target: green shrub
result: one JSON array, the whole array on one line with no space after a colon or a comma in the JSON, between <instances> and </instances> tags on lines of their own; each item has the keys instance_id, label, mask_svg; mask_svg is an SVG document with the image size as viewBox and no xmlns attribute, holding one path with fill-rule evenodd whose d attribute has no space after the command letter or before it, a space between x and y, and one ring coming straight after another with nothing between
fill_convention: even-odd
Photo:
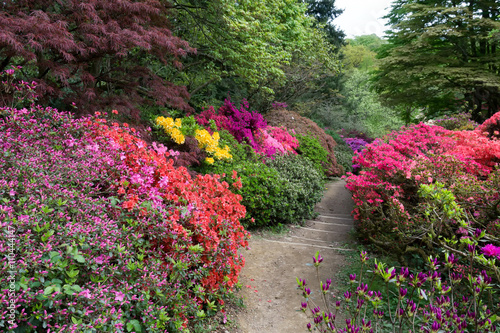
<instances>
[{"instance_id":1,"label":"green shrub","mask_svg":"<svg viewBox=\"0 0 500 333\"><path fill-rule=\"evenodd\" d=\"M342 140L340 140L335 148L334 147L335 155L338 164L342 166L346 172L352 172L353 168L352 167L352 159L354 155L354 153L352 149Z\"/></svg>"},{"instance_id":2,"label":"green shrub","mask_svg":"<svg viewBox=\"0 0 500 333\"><path fill-rule=\"evenodd\" d=\"M318 139L309 135L305 135L297 134L296 136L299 141L299 146L296 150L299 154L304 156L312 162L314 168L318 171L324 176L325 170L324 165L328 163L328 151L324 149Z\"/></svg>"},{"instance_id":3,"label":"green shrub","mask_svg":"<svg viewBox=\"0 0 500 333\"><path fill-rule=\"evenodd\" d=\"M282 222L281 218L282 196L287 190L287 180L280 176L277 170L273 169L258 161L241 161L240 163L219 165L214 168L213 172L222 175L221 181L225 181L232 185L238 180L233 178L233 170L237 172L237 176L241 178L242 188L233 192L241 195L242 199L241 203L246 207L246 217L242 220L242 224L246 227L261 227L276 224Z\"/></svg>"},{"instance_id":4,"label":"green shrub","mask_svg":"<svg viewBox=\"0 0 500 333\"><path fill-rule=\"evenodd\" d=\"M312 162L305 157L294 155L280 156L266 162L268 166L278 171L280 176L286 180L287 184L285 192L281 196L281 201L276 204L280 206L280 216L284 223L301 223L304 219L308 219L314 217L314 207L321 199L324 188L323 174L319 171L315 170Z\"/></svg>"},{"instance_id":5,"label":"green shrub","mask_svg":"<svg viewBox=\"0 0 500 333\"><path fill-rule=\"evenodd\" d=\"M214 167L212 171L221 175L221 181L225 181L232 185L239 179L234 177L233 170L237 172L237 176L241 178L242 188L234 191L242 196L242 203L246 208L247 214L242 223L246 228L262 227L283 224L299 223L306 219L314 216L314 205L321 200L322 193L324 186L323 175L314 169L312 162L300 156L294 155L278 156L273 160L269 160L264 164L258 161L244 161L231 165L227 164Z\"/></svg>"}]
</instances>

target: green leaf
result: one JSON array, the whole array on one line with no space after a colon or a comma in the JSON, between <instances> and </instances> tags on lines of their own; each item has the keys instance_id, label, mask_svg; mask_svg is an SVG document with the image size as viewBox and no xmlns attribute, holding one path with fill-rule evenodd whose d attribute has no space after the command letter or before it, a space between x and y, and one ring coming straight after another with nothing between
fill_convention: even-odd
<instances>
[{"instance_id":1,"label":"green leaf","mask_svg":"<svg viewBox=\"0 0 500 333\"><path fill-rule=\"evenodd\" d=\"M74 258L77 262L82 263L86 262L85 261L85 259L82 255L78 254L74 256Z\"/></svg>"},{"instance_id":2,"label":"green leaf","mask_svg":"<svg viewBox=\"0 0 500 333\"><path fill-rule=\"evenodd\" d=\"M133 332L137 333L142 332L142 329L139 321L135 319L134 319L127 323L127 331L129 332Z\"/></svg>"},{"instance_id":3,"label":"green leaf","mask_svg":"<svg viewBox=\"0 0 500 333\"><path fill-rule=\"evenodd\" d=\"M53 293L55 289L55 286L51 285L51 286L46 287L44 291L44 295L48 296L49 295Z\"/></svg>"}]
</instances>

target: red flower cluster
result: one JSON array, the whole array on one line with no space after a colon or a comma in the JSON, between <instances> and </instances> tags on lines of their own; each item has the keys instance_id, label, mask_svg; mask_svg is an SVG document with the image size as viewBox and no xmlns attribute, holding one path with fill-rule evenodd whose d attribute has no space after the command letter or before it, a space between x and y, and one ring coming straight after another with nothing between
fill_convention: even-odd
<instances>
[{"instance_id":1,"label":"red flower cluster","mask_svg":"<svg viewBox=\"0 0 500 333\"><path fill-rule=\"evenodd\" d=\"M352 193L356 206L353 212L358 224L358 230L367 241L381 244L408 244L412 242L409 238L426 222L423 205L417 193L421 184L440 182L455 195L457 202L494 234L499 232L497 223L489 218L491 206L488 202L496 202L500 197L498 189L499 181L499 172L495 167L500 161L500 143L495 134L499 124L500 112L473 131L450 131L441 127L422 124L411 126L400 131L391 133L384 141L378 140L366 146L365 150L355 155L353 162L362 168L358 175L349 174L346 179L348 188Z\"/></svg>"},{"instance_id":2,"label":"red flower cluster","mask_svg":"<svg viewBox=\"0 0 500 333\"><path fill-rule=\"evenodd\" d=\"M237 253L239 247L247 247L249 235L240 224L239 219L245 217L246 209L240 202L242 197L231 192L226 182L219 182L219 175L199 175L193 180L185 168L173 168L173 161L167 158L169 154L165 146L155 144L150 148L143 140L132 134L130 129L126 127L122 128L115 123L112 127L106 127L104 119L97 119L98 126L94 126L96 137L102 136L109 139L108 144L117 148L128 169L120 175L115 175L117 193L122 195L124 200L122 207L130 211L138 208L144 216L151 209L165 201L173 206L169 218L171 226L184 241L193 246L201 245L202 249L202 261L210 271L201 284L209 291L215 292L220 288L232 288L237 281L238 275L244 263L244 258ZM176 255L179 251L173 251L179 241L173 238L157 239L154 244L159 250ZM168 268L168 258L164 259ZM178 260L183 258L172 258Z\"/></svg>"}]
</instances>

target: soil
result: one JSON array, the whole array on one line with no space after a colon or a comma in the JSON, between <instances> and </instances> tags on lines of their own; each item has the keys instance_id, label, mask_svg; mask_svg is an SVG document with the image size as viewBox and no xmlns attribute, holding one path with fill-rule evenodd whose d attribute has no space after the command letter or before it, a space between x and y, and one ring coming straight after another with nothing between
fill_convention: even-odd
<instances>
[{"instance_id":1,"label":"soil","mask_svg":"<svg viewBox=\"0 0 500 333\"><path fill-rule=\"evenodd\" d=\"M301 293L297 288L296 278L305 278L312 291L311 297L313 301L320 301L319 285L316 275L316 269L312 264L312 256L318 251L324 259L320 273L321 280L332 279L334 286L337 274L346 264L346 251L352 251L345 245L352 242L350 235L353 225L353 220L350 214L353 204L350 193L345 189L345 181L338 180L328 184L323 199L316 207L319 216L301 226L293 226L285 234L253 233L249 245L249 250L243 250L242 253L246 259L246 264L240 275L242 288L237 295L243 299L244 307L232 314L233 328L223 329L224 333L298 333L307 332L306 325L309 321L300 308L303 299Z\"/></svg>"}]
</instances>

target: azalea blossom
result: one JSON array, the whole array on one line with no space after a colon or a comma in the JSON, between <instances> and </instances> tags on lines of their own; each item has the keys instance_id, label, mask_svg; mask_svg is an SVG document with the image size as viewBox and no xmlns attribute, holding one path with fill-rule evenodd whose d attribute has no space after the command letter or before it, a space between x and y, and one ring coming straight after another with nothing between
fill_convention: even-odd
<instances>
[{"instance_id":1,"label":"azalea blossom","mask_svg":"<svg viewBox=\"0 0 500 333\"><path fill-rule=\"evenodd\" d=\"M495 246L491 244L488 244L481 249L483 253L487 256L494 256L498 259L500 259L500 247Z\"/></svg>"}]
</instances>

